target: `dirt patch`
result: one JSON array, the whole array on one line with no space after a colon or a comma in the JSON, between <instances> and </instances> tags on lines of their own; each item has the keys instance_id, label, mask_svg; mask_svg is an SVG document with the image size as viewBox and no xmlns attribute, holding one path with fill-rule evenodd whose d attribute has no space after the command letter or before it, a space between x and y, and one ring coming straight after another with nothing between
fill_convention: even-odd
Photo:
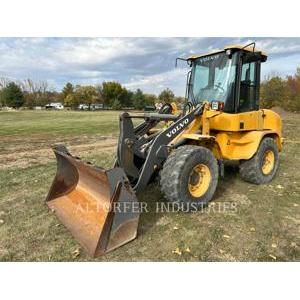
<instances>
[{"instance_id":1,"label":"dirt patch","mask_svg":"<svg viewBox=\"0 0 300 300\"><path fill-rule=\"evenodd\" d=\"M0 155L5 154L9 154L13 152L24 152L48 148L55 144L63 144L69 146L74 146L79 145L90 144L99 142L104 141L108 139L115 139L117 138L109 135L104 136L102 135L93 135L67 136L63 136L43 135L36 134L26 138L18 136L0 136L1 143L0 148Z\"/></svg>"},{"instance_id":2,"label":"dirt patch","mask_svg":"<svg viewBox=\"0 0 300 300\"><path fill-rule=\"evenodd\" d=\"M46 164L55 159L54 154L50 146L37 149L32 149L27 147L23 144L23 151L16 151L9 153L0 154L0 169L17 168L25 168L32 165L41 165ZM77 155L87 155L91 153L103 151L112 151L116 148L117 142L117 138L106 137L97 142L88 143L82 140L77 140L77 144L75 144L76 141L69 142L65 143L69 150L73 153ZM81 143L84 142L84 144Z\"/></svg>"}]
</instances>

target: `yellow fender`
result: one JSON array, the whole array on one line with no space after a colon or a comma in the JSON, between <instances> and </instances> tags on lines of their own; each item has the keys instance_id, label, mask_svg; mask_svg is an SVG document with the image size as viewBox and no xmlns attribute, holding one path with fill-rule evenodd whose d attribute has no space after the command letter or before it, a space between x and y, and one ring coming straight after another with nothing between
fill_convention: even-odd
<instances>
[{"instance_id":1,"label":"yellow fender","mask_svg":"<svg viewBox=\"0 0 300 300\"><path fill-rule=\"evenodd\" d=\"M282 148L282 140L279 136L277 131L271 130L264 130L262 131L236 132L221 132L216 135L215 143L217 144L217 147L214 147L215 156L216 155L220 158L231 160L249 159L257 152L259 145L264 136L269 136L274 138L278 146L280 152Z\"/></svg>"}]
</instances>

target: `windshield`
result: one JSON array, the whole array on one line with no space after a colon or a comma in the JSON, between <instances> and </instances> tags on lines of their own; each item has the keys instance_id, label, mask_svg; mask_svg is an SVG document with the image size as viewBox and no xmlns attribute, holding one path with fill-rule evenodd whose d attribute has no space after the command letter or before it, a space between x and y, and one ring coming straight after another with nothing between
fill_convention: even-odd
<instances>
[{"instance_id":1,"label":"windshield","mask_svg":"<svg viewBox=\"0 0 300 300\"><path fill-rule=\"evenodd\" d=\"M235 84L235 79L237 64L237 55L233 54L231 60L225 52L215 54L198 58L193 63L191 82L189 97L190 101L198 103L205 101L220 101L225 103L234 98Z\"/></svg>"}]
</instances>

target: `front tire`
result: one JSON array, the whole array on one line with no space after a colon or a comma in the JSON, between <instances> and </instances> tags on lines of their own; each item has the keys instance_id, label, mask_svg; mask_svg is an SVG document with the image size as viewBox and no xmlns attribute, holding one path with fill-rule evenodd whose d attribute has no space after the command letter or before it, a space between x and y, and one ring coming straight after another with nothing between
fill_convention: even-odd
<instances>
[{"instance_id":1,"label":"front tire","mask_svg":"<svg viewBox=\"0 0 300 300\"><path fill-rule=\"evenodd\" d=\"M276 174L277 170L279 166L279 159L278 148L276 143L273 138L265 137L261 142L257 152L251 159L242 161L240 164L240 174L243 180L251 183L258 184L264 184L269 182L273 179Z\"/></svg>"},{"instance_id":2,"label":"front tire","mask_svg":"<svg viewBox=\"0 0 300 300\"><path fill-rule=\"evenodd\" d=\"M217 160L209 149L199 146L186 145L172 151L172 152L167 159L160 174L160 181L161 189L166 199L171 202L182 205L180 206L188 211L195 210L201 208L211 200L215 192L217 186L219 173Z\"/></svg>"}]
</instances>

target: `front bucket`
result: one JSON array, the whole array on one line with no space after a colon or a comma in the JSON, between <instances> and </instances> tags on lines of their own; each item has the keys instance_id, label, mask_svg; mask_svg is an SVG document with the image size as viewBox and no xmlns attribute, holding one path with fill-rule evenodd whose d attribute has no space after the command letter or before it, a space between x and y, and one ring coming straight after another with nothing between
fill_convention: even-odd
<instances>
[{"instance_id":1,"label":"front bucket","mask_svg":"<svg viewBox=\"0 0 300 300\"><path fill-rule=\"evenodd\" d=\"M62 223L66 226L75 238L86 250L92 257L102 255L132 240L136 237L139 217L139 206L135 193L131 187L125 174L122 168L115 168L107 170L90 165L71 155L65 147L60 145L53 148L55 154L57 159L57 173L54 180L46 200L50 209L53 210Z\"/></svg>"}]
</instances>

